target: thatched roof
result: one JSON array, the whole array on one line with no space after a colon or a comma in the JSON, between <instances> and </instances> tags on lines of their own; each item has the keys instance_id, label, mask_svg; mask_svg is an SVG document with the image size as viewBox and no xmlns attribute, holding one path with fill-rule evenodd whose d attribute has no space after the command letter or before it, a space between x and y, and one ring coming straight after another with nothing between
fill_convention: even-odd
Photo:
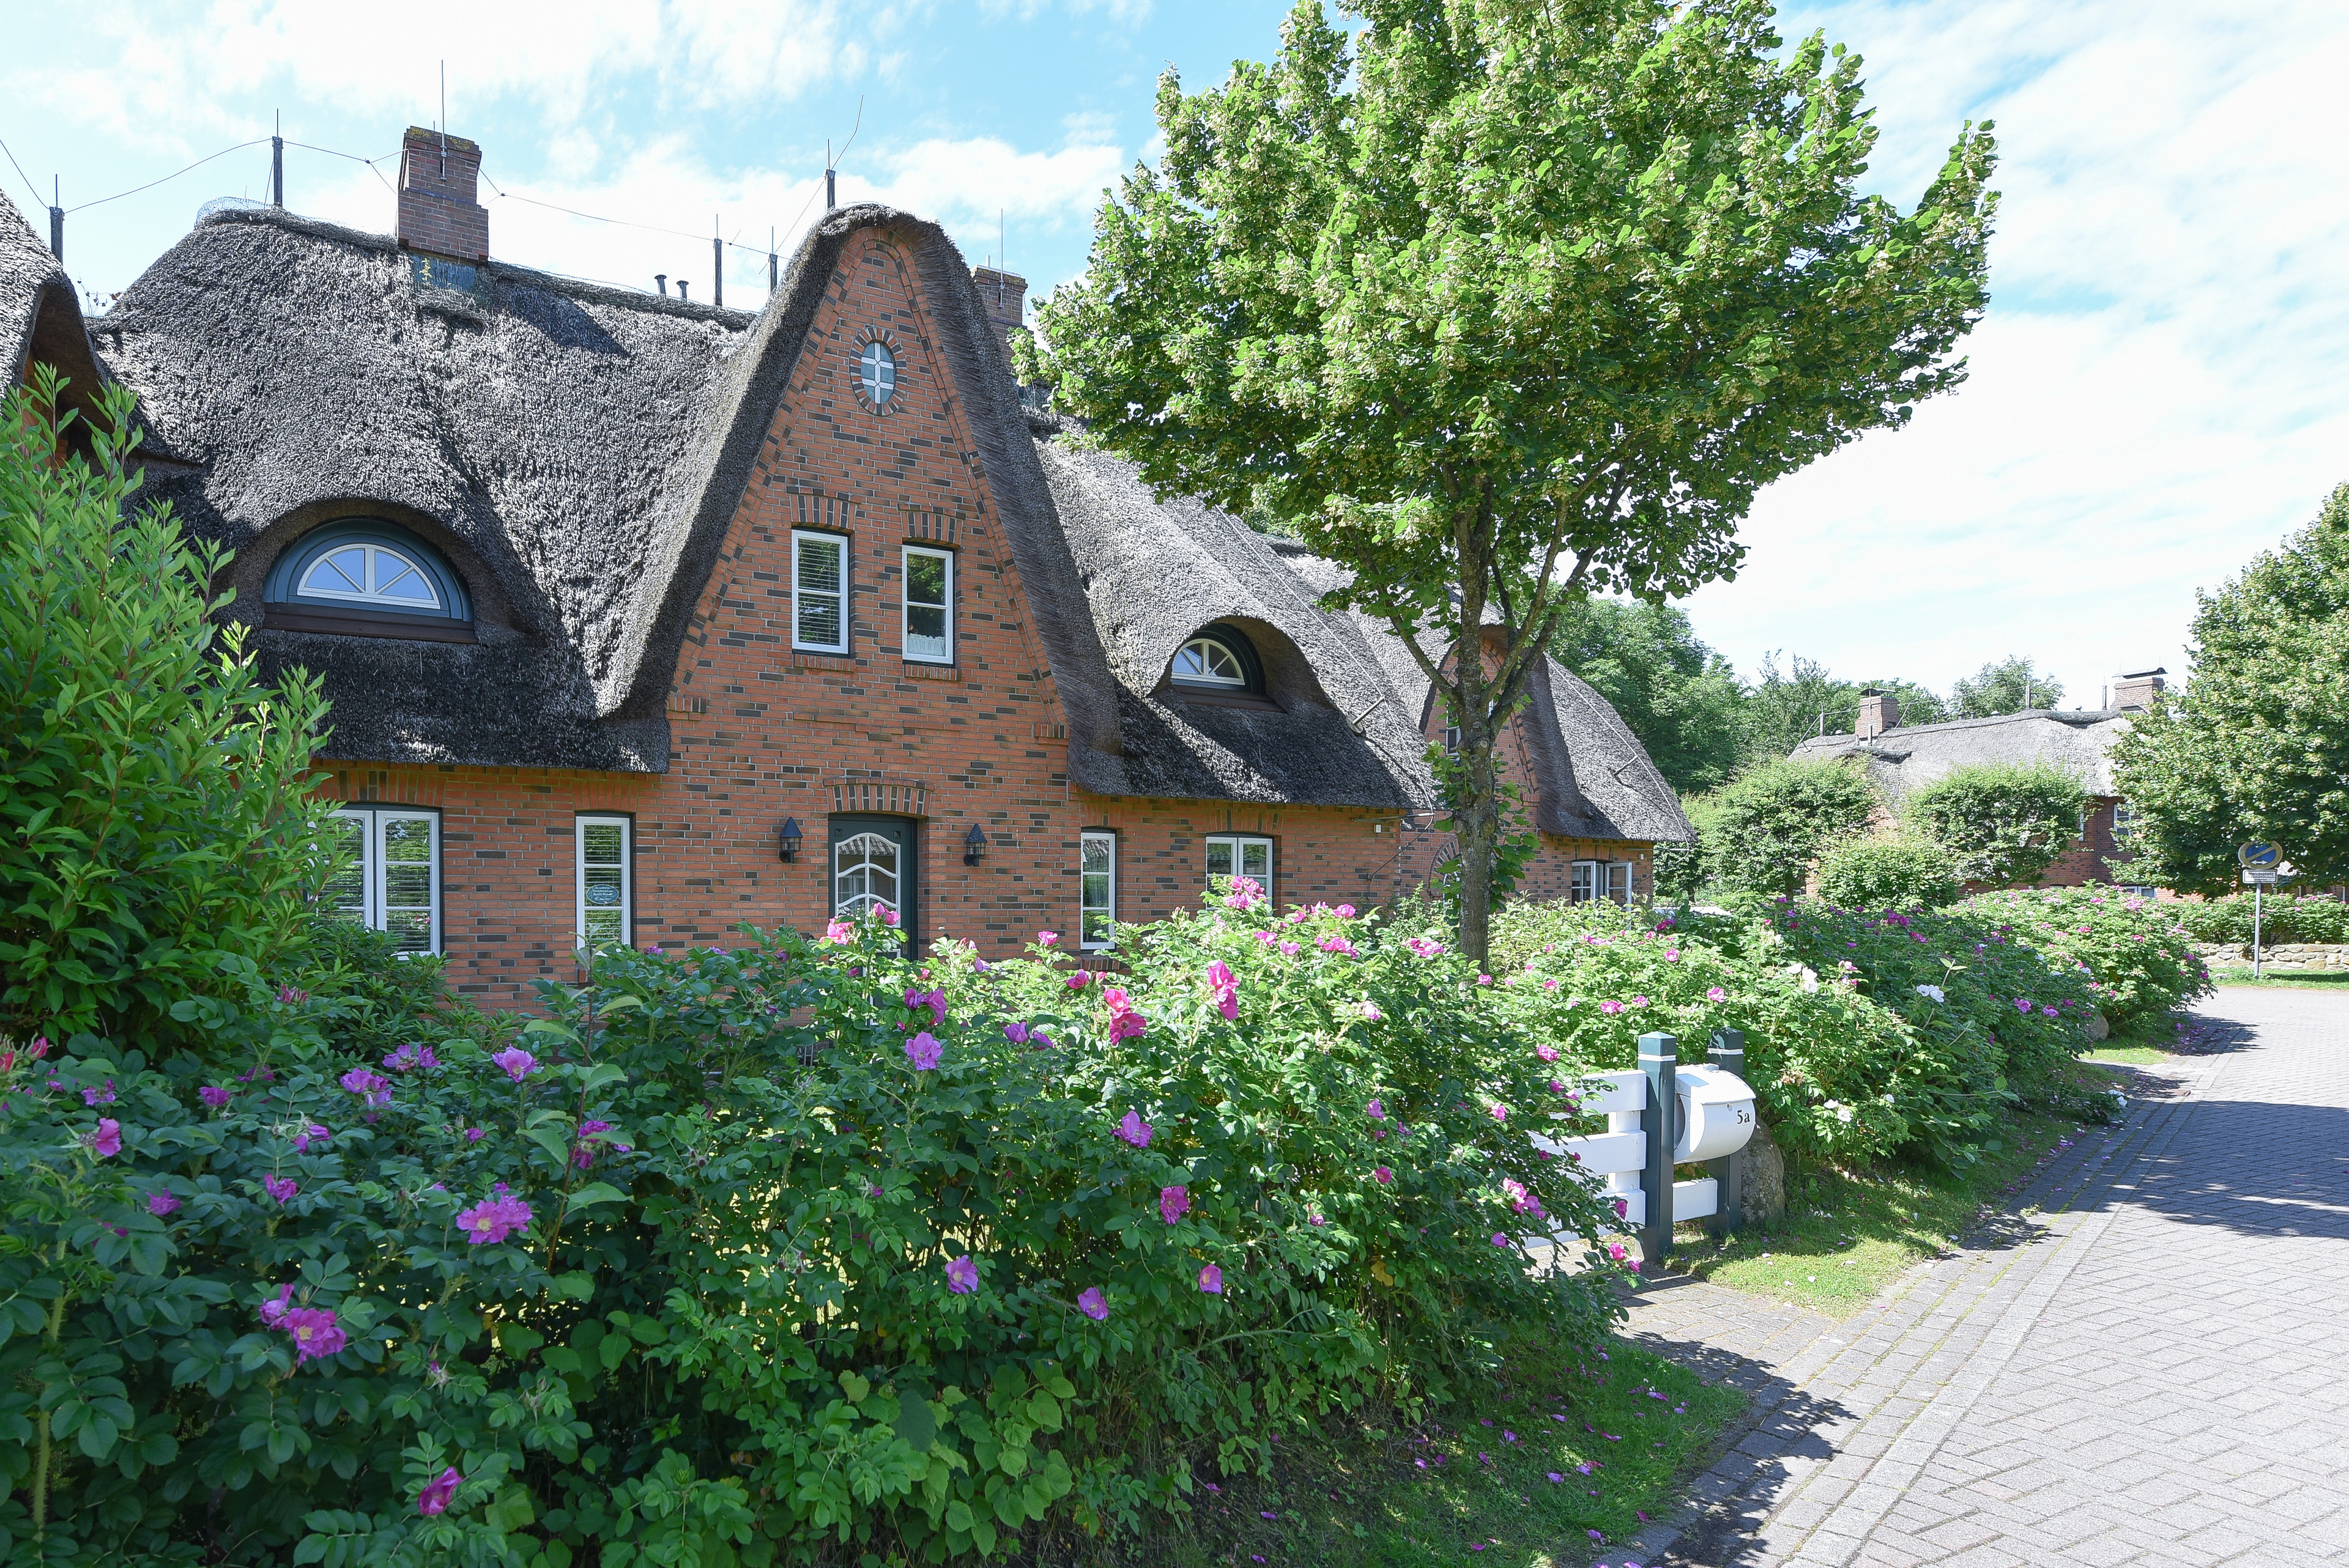
<instances>
[{"instance_id":1,"label":"thatched roof","mask_svg":"<svg viewBox=\"0 0 2349 1568\"><path fill-rule=\"evenodd\" d=\"M432 542L468 582L478 642L467 645L262 630L264 660L319 671L335 703L332 758L663 771L669 751L665 704L687 627L842 249L859 230L886 226L910 244L937 337L1068 720L1071 780L1095 794L1420 810L1434 804L1421 740L1426 683L1384 628L1318 606L1335 570L1194 501L1158 502L1127 463L1075 447L1028 416L966 261L937 225L874 205L835 211L806 237L771 302L756 316L488 263L469 292L419 286L394 241L264 209L215 214L163 255L92 329L99 349L143 399L152 497L171 500L191 531L237 550L232 582L251 615L277 552L313 524L362 504ZM1634 840L1686 836L1672 796L1604 702L1554 668L1537 692L1544 828L1558 833ZM1268 688L1261 707L1198 699L1166 686L1167 661L1183 640L1211 621L1237 624L1259 652Z\"/></svg>"},{"instance_id":2,"label":"thatched roof","mask_svg":"<svg viewBox=\"0 0 2349 1568\"><path fill-rule=\"evenodd\" d=\"M11 202L0 201L0 387L13 387L25 378L29 363L37 360L57 367L66 377L64 407L87 414L104 382L104 373L93 355L76 291L65 270Z\"/></svg>"},{"instance_id":3,"label":"thatched roof","mask_svg":"<svg viewBox=\"0 0 2349 1568\"><path fill-rule=\"evenodd\" d=\"M2050 763L2075 775L2090 796L2116 796L2108 759L2109 747L2127 729L2136 713L2118 708L2097 710L2044 710L1920 726L1897 726L1865 742L1847 734L1805 739L1789 754L1795 758L1859 758L1892 802L1960 768L1972 765Z\"/></svg>"}]
</instances>

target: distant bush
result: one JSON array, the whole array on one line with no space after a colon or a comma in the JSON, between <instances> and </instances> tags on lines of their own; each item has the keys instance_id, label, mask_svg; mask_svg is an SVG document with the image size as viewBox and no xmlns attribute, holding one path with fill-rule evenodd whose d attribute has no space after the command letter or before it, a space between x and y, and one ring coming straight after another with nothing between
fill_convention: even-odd
<instances>
[{"instance_id":1,"label":"distant bush","mask_svg":"<svg viewBox=\"0 0 2349 1568\"><path fill-rule=\"evenodd\" d=\"M2070 889L2021 890L1983 894L1967 902L1965 910L1999 923L1999 927L2054 960L2083 965L2098 1008L2115 1027L2161 1015L2211 990L2207 966L2191 950L2192 934L2170 913L2186 905L2156 903L2102 885Z\"/></svg>"},{"instance_id":2,"label":"distant bush","mask_svg":"<svg viewBox=\"0 0 2349 1568\"><path fill-rule=\"evenodd\" d=\"M1932 909L1956 903L1963 893L1954 858L1936 842L1914 837L1882 837L1850 841L1835 846L1821 860L1817 868L1817 894L1828 903L1860 909Z\"/></svg>"},{"instance_id":3,"label":"distant bush","mask_svg":"<svg viewBox=\"0 0 2349 1568\"><path fill-rule=\"evenodd\" d=\"M2268 945L2305 943L2349 944L2349 904L2325 898L2269 897L2261 900L2261 942ZM2195 942L2250 944L2253 934L2253 899L2248 895L2232 895L2202 901L2177 900L2158 904L2158 912L2183 925Z\"/></svg>"},{"instance_id":4,"label":"distant bush","mask_svg":"<svg viewBox=\"0 0 2349 1568\"><path fill-rule=\"evenodd\" d=\"M1814 861L1837 845L1864 833L1880 809L1879 794L1863 769L1846 760L1774 760L1754 768L1714 795L1704 838L1704 854L1710 874L1730 887L1754 895L1794 895L1803 889Z\"/></svg>"},{"instance_id":5,"label":"distant bush","mask_svg":"<svg viewBox=\"0 0 2349 1568\"><path fill-rule=\"evenodd\" d=\"M1998 887L2034 881L2076 840L2086 797L2077 778L2048 763L1974 765L1961 768L1910 792L1901 802L1901 816L1911 829L1945 847L1954 858L1960 875L1969 882Z\"/></svg>"}]
</instances>

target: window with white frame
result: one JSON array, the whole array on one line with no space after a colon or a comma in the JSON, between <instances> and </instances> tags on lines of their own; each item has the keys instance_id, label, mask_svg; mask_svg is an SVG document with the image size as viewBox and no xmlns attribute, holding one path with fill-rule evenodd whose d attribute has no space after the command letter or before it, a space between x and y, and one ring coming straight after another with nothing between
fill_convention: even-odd
<instances>
[{"instance_id":1,"label":"window with white frame","mask_svg":"<svg viewBox=\"0 0 2349 1568\"><path fill-rule=\"evenodd\" d=\"M1600 897L1606 868L1605 863L1593 861L1577 861L1569 863L1568 897L1570 903L1594 902Z\"/></svg>"},{"instance_id":2,"label":"window with white frame","mask_svg":"<svg viewBox=\"0 0 2349 1568\"><path fill-rule=\"evenodd\" d=\"M1273 844L1268 837L1224 834L1206 837L1206 871L1208 877L1245 877L1258 883L1268 901L1273 897Z\"/></svg>"},{"instance_id":3,"label":"window with white frame","mask_svg":"<svg viewBox=\"0 0 2349 1568\"><path fill-rule=\"evenodd\" d=\"M592 950L633 944L633 820L621 814L582 814L575 819L575 928L578 945Z\"/></svg>"},{"instance_id":4,"label":"window with white frame","mask_svg":"<svg viewBox=\"0 0 2349 1568\"><path fill-rule=\"evenodd\" d=\"M1606 873L1605 896L1619 904L1628 907L1633 902L1633 880L1634 865L1630 862L1610 862L1602 867Z\"/></svg>"},{"instance_id":5,"label":"window with white frame","mask_svg":"<svg viewBox=\"0 0 2349 1568\"><path fill-rule=\"evenodd\" d=\"M793 605L792 636L794 648L828 653L848 652L846 539L841 535L794 531L793 538L792 600Z\"/></svg>"},{"instance_id":6,"label":"window with white frame","mask_svg":"<svg viewBox=\"0 0 2349 1568\"><path fill-rule=\"evenodd\" d=\"M903 656L908 660L945 664L953 662L953 625L954 560L952 552L907 545L904 552L904 604Z\"/></svg>"},{"instance_id":7,"label":"window with white frame","mask_svg":"<svg viewBox=\"0 0 2349 1568\"><path fill-rule=\"evenodd\" d=\"M1089 949L1105 949L1112 944L1116 902L1116 834L1109 830L1084 830L1081 837L1081 946Z\"/></svg>"},{"instance_id":8,"label":"window with white frame","mask_svg":"<svg viewBox=\"0 0 2349 1568\"><path fill-rule=\"evenodd\" d=\"M440 813L409 808L350 807L334 813L337 847L348 863L328 884L325 899L330 913L365 927L391 934L402 954L436 954L441 951L442 931Z\"/></svg>"}]
</instances>

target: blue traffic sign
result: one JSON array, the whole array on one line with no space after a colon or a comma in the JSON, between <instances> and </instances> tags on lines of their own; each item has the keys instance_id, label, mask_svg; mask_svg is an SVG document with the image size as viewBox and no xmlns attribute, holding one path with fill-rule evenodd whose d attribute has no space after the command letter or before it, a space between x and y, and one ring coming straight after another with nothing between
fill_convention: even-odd
<instances>
[{"instance_id":1,"label":"blue traffic sign","mask_svg":"<svg viewBox=\"0 0 2349 1568\"><path fill-rule=\"evenodd\" d=\"M2281 859L2281 850L2272 843L2254 841L2239 846L2238 854L2240 863L2249 869L2269 869L2277 866Z\"/></svg>"}]
</instances>

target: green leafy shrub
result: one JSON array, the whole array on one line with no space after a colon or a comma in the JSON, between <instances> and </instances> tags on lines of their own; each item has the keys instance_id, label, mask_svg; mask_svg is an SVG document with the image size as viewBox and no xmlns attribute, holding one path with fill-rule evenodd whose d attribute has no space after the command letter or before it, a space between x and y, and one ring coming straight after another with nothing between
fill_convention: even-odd
<instances>
[{"instance_id":1,"label":"green leafy shrub","mask_svg":"<svg viewBox=\"0 0 2349 1568\"><path fill-rule=\"evenodd\" d=\"M2059 768L2043 763L1963 766L1910 792L1901 803L1902 816L1912 829L1945 847L1954 857L1960 874L1969 882L1998 886L2031 882L2042 874L2076 838L2086 797L2077 778Z\"/></svg>"},{"instance_id":2,"label":"green leafy shrub","mask_svg":"<svg viewBox=\"0 0 2349 1568\"><path fill-rule=\"evenodd\" d=\"M1775 1138L1791 1153L1840 1164L1865 1163L1908 1152L1953 1159L1991 1127L1998 1100L1966 1087L1967 1066L1939 1048L1943 1038L1913 1028L1896 1012L1876 1005L1832 965L1823 974L1795 960L1764 931L1754 931L1754 957L1713 940L1737 931L1732 922L1648 923L1610 904L1518 904L1497 924L1495 955L1509 954L1495 982L1495 1006L1528 1037L1557 1044L1566 1062L1587 1072L1634 1067L1638 1036L1658 1030L1677 1036L1682 1060L1702 1060L1714 1029L1735 1028L1746 1034L1747 1078Z\"/></svg>"},{"instance_id":3,"label":"green leafy shrub","mask_svg":"<svg viewBox=\"0 0 2349 1568\"><path fill-rule=\"evenodd\" d=\"M1994 892L1971 899L1965 907L2054 960L2083 966L2097 1006L2115 1028L2161 1015L2212 990L2206 964L2191 951L2192 934L2169 913L2182 904L2158 904L2105 886Z\"/></svg>"},{"instance_id":4,"label":"green leafy shrub","mask_svg":"<svg viewBox=\"0 0 2349 1568\"><path fill-rule=\"evenodd\" d=\"M1832 848L1820 861L1817 872L1818 895L1827 903L1847 907L1883 909L1932 909L1956 903L1963 893L1954 858L1937 842L1912 837L1883 837L1846 841Z\"/></svg>"},{"instance_id":5,"label":"green leafy shrub","mask_svg":"<svg viewBox=\"0 0 2349 1568\"><path fill-rule=\"evenodd\" d=\"M59 462L55 377L0 398L0 1031L144 1038L171 1030L173 1005L220 986L226 955L273 967L304 935L305 899L332 867L323 805L308 795L311 749L326 707L314 683L298 676L278 690L264 685L236 636L213 625L207 585L225 556L185 542L165 508L148 506L124 521L131 398L118 387L103 399L109 424L88 432L90 455Z\"/></svg>"},{"instance_id":6,"label":"green leafy shrub","mask_svg":"<svg viewBox=\"0 0 2349 1568\"><path fill-rule=\"evenodd\" d=\"M2267 898L2260 900L2260 940L2266 945L2307 943L2330 944L2349 943L2349 904L2325 898ZM2254 899L2248 895L2234 895L2207 900L2178 900L2152 906L2158 913L2177 921L2196 942L2248 944L2253 940Z\"/></svg>"},{"instance_id":7,"label":"green leafy shrub","mask_svg":"<svg viewBox=\"0 0 2349 1568\"><path fill-rule=\"evenodd\" d=\"M592 989L546 988L546 1017L489 1026L427 1009L384 1057L354 1062L329 1044L366 1012L383 1029L405 995L305 996L245 968L236 996L191 999L181 1017L235 1073L76 1040L73 1054L1 1057L0 1172L9 1223L0 1259L0 1526L16 1553L53 1562L719 1563L1000 1553L1047 1530L1133 1528L1190 1489L1190 1465L1251 1466L1275 1435L1373 1391L1407 1401L1483 1365L1489 1326L1505 1321L1588 1344L1617 1313L1603 1270L1532 1278L1520 1243L1561 1225L1593 1237L1603 1222L1588 1181L1535 1152L1524 1130L1563 1099L1556 1068L1481 1001L1472 973L1435 938L1317 910L1277 919L1243 886L1204 913L1124 934L1136 972L1122 984L1070 970L1052 955L988 966L948 944L909 965L874 925L674 959L622 951L597 959Z\"/></svg>"},{"instance_id":8,"label":"green leafy shrub","mask_svg":"<svg viewBox=\"0 0 2349 1568\"><path fill-rule=\"evenodd\" d=\"M1751 894L1792 896L1802 890L1813 862L1837 844L1864 833L1880 808L1878 790L1863 770L1844 760L1777 760L1758 765L1716 794L1704 832L1704 855L1710 873L1730 887Z\"/></svg>"}]
</instances>

